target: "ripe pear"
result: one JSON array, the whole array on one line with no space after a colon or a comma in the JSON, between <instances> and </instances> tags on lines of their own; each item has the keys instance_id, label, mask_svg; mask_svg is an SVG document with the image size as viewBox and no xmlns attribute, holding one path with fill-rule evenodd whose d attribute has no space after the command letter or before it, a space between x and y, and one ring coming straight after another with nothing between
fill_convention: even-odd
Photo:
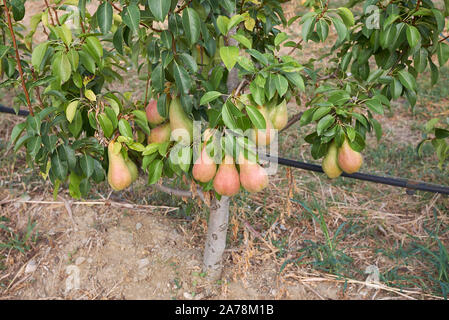
<instances>
[{"instance_id":1,"label":"ripe pear","mask_svg":"<svg viewBox=\"0 0 449 320\"><path fill-rule=\"evenodd\" d=\"M288 113L286 100L284 99L279 105L272 108L269 113L270 119L273 124L273 127L278 130L281 130L287 125L288 121Z\"/></svg>"},{"instance_id":2,"label":"ripe pear","mask_svg":"<svg viewBox=\"0 0 449 320\"><path fill-rule=\"evenodd\" d=\"M185 145L189 145L192 141L193 135L193 122L187 115L183 109L181 104L179 98L175 97L171 102L169 108L169 112L170 126L172 133L172 138L176 141L181 143Z\"/></svg>"},{"instance_id":3,"label":"ripe pear","mask_svg":"<svg viewBox=\"0 0 449 320\"><path fill-rule=\"evenodd\" d=\"M329 147L328 151L322 162L322 168L323 170L330 179L339 177L342 173L342 171L338 164L338 151L337 146L335 140L334 140Z\"/></svg>"},{"instance_id":4,"label":"ripe pear","mask_svg":"<svg viewBox=\"0 0 449 320\"><path fill-rule=\"evenodd\" d=\"M236 168L232 157L226 154L224 161L220 165L213 181L213 186L216 192L221 195L226 196L232 196L238 193L240 189L240 183L239 174Z\"/></svg>"},{"instance_id":5,"label":"ripe pear","mask_svg":"<svg viewBox=\"0 0 449 320\"><path fill-rule=\"evenodd\" d=\"M161 124L161 123L165 121L165 118L160 115L157 109L157 101L155 100L150 100L146 108L146 112L147 118L150 124L155 125Z\"/></svg>"},{"instance_id":6,"label":"ripe pear","mask_svg":"<svg viewBox=\"0 0 449 320\"><path fill-rule=\"evenodd\" d=\"M249 192L254 193L259 192L268 186L268 176L266 170L257 163L247 160L242 153L239 156L240 176L239 174L241 184L242 184L243 188Z\"/></svg>"},{"instance_id":7,"label":"ripe pear","mask_svg":"<svg viewBox=\"0 0 449 320\"><path fill-rule=\"evenodd\" d=\"M266 124L266 129L260 129L254 128L251 135L252 140L256 143L256 145L264 146L268 145L273 141L275 133L272 130L274 129L273 124L270 119L269 115L265 107L261 106L258 106L258 109L262 114L265 120Z\"/></svg>"},{"instance_id":8,"label":"ripe pear","mask_svg":"<svg viewBox=\"0 0 449 320\"><path fill-rule=\"evenodd\" d=\"M138 176L138 169L135 163L129 158L128 157L125 161L126 164L130 172L131 176L131 181L132 183L136 181Z\"/></svg>"},{"instance_id":9,"label":"ripe pear","mask_svg":"<svg viewBox=\"0 0 449 320\"><path fill-rule=\"evenodd\" d=\"M115 142L111 141L108 146L108 156L109 160L108 175L108 182L113 190L119 191L124 189L131 185L132 181L132 174L121 153L118 150L118 154L114 148Z\"/></svg>"},{"instance_id":10,"label":"ripe pear","mask_svg":"<svg viewBox=\"0 0 449 320\"><path fill-rule=\"evenodd\" d=\"M206 183L213 179L215 175L216 171L216 165L213 159L211 158L206 149L206 144L205 144L198 158L195 162L192 172L194 179L200 182Z\"/></svg>"},{"instance_id":11,"label":"ripe pear","mask_svg":"<svg viewBox=\"0 0 449 320\"><path fill-rule=\"evenodd\" d=\"M162 143L170 141L170 137L171 133L170 123L166 123L158 126L152 129L151 130L150 134L148 137L148 143Z\"/></svg>"},{"instance_id":12,"label":"ripe pear","mask_svg":"<svg viewBox=\"0 0 449 320\"><path fill-rule=\"evenodd\" d=\"M349 174L354 173L358 171L362 165L363 161L362 155L358 152L352 149L348 142L346 138L343 144L338 150L338 165L344 172Z\"/></svg>"}]
</instances>

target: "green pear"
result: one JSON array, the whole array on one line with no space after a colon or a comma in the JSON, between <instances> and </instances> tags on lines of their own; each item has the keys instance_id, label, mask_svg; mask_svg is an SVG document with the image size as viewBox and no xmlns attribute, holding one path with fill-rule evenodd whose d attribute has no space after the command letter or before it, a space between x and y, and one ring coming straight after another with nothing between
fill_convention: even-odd
<instances>
[{"instance_id":1,"label":"green pear","mask_svg":"<svg viewBox=\"0 0 449 320\"><path fill-rule=\"evenodd\" d=\"M259 146L263 146L270 145L273 140L275 137L275 132L272 130L274 129L273 124L270 119L268 112L265 107L261 106L257 106L258 109L262 114L264 118L266 123L266 127L265 129L261 129L253 128L254 130L252 132L251 137L254 142Z\"/></svg>"},{"instance_id":2,"label":"green pear","mask_svg":"<svg viewBox=\"0 0 449 320\"><path fill-rule=\"evenodd\" d=\"M213 181L213 186L216 192L221 195L226 196L232 196L238 193L240 189L240 183L239 174L236 168L232 157L226 154L224 161L220 165Z\"/></svg>"},{"instance_id":3,"label":"green pear","mask_svg":"<svg viewBox=\"0 0 449 320\"><path fill-rule=\"evenodd\" d=\"M243 156L242 152L239 156L240 177L240 181L243 188L249 192L254 193L259 192L268 186L268 176L266 170L257 163L250 161Z\"/></svg>"},{"instance_id":4,"label":"green pear","mask_svg":"<svg viewBox=\"0 0 449 320\"><path fill-rule=\"evenodd\" d=\"M152 129L151 130L150 134L148 137L148 143L162 143L170 141L171 130L170 123L166 123L158 126Z\"/></svg>"},{"instance_id":5,"label":"green pear","mask_svg":"<svg viewBox=\"0 0 449 320\"><path fill-rule=\"evenodd\" d=\"M170 127L172 132L171 135L174 140L183 144L184 145L188 145L192 143L193 135L193 122L184 111L178 96L171 101L169 108L169 113Z\"/></svg>"},{"instance_id":6,"label":"green pear","mask_svg":"<svg viewBox=\"0 0 449 320\"><path fill-rule=\"evenodd\" d=\"M108 182L113 190L119 191L124 189L131 185L132 181L132 176L131 172L122 155L120 151L120 146L116 147L116 143L113 141L111 141L108 146L108 156L109 160L108 175Z\"/></svg>"},{"instance_id":7,"label":"green pear","mask_svg":"<svg viewBox=\"0 0 449 320\"><path fill-rule=\"evenodd\" d=\"M135 163L129 158L128 157L125 161L126 164L129 170L131 175L131 179L132 183L136 181L138 176L138 169Z\"/></svg>"},{"instance_id":8,"label":"green pear","mask_svg":"<svg viewBox=\"0 0 449 320\"><path fill-rule=\"evenodd\" d=\"M280 104L270 109L269 115L274 128L278 130L282 130L287 125L288 121L288 113L286 100L284 99Z\"/></svg>"},{"instance_id":9,"label":"green pear","mask_svg":"<svg viewBox=\"0 0 449 320\"><path fill-rule=\"evenodd\" d=\"M148 121L151 125L156 125L160 124L165 121L165 118L159 114L157 107L157 101L155 100L150 100L147 106L146 107L146 113Z\"/></svg>"},{"instance_id":10,"label":"green pear","mask_svg":"<svg viewBox=\"0 0 449 320\"><path fill-rule=\"evenodd\" d=\"M338 165L344 172L349 174L358 172L363 163L363 159L362 155L358 152L352 149L346 138L343 144L338 150Z\"/></svg>"},{"instance_id":11,"label":"green pear","mask_svg":"<svg viewBox=\"0 0 449 320\"><path fill-rule=\"evenodd\" d=\"M337 146L335 140L334 140L329 147L328 151L322 162L322 168L323 170L330 179L339 177L342 173L343 172L340 168L338 164L338 151Z\"/></svg>"}]
</instances>

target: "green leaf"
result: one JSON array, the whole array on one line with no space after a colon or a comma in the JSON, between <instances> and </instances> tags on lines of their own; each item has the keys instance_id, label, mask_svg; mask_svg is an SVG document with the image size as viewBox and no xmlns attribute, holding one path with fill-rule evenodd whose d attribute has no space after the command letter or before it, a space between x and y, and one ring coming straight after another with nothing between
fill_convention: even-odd
<instances>
[{"instance_id":1,"label":"green leaf","mask_svg":"<svg viewBox=\"0 0 449 320\"><path fill-rule=\"evenodd\" d=\"M326 115L329 114L332 109L332 106L322 106L318 108L313 112L313 116L311 117L311 121L316 121L320 119ZM311 110L315 110L313 109L308 109Z\"/></svg>"},{"instance_id":2,"label":"green leaf","mask_svg":"<svg viewBox=\"0 0 449 320\"><path fill-rule=\"evenodd\" d=\"M202 96L202 97L200 101L200 105L205 105L212 101L217 99L218 98L222 95L222 93L215 91L210 91L206 93Z\"/></svg>"},{"instance_id":3,"label":"green leaf","mask_svg":"<svg viewBox=\"0 0 449 320\"><path fill-rule=\"evenodd\" d=\"M416 86L416 79L408 72L404 69L398 72L398 77L403 86L410 90L415 90Z\"/></svg>"},{"instance_id":4,"label":"green leaf","mask_svg":"<svg viewBox=\"0 0 449 320\"><path fill-rule=\"evenodd\" d=\"M382 128L380 124L376 119L373 118L370 120L376 134L376 137L379 142L382 136Z\"/></svg>"},{"instance_id":5,"label":"green leaf","mask_svg":"<svg viewBox=\"0 0 449 320\"><path fill-rule=\"evenodd\" d=\"M102 46L100 41L99 40L96 36L91 36L86 38L86 44L96 56L97 59L101 58L103 55L103 46Z\"/></svg>"},{"instance_id":6,"label":"green leaf","mask_svg":"<svg viewBox=\"0 0 449 320\"><path fill-rule=\"evenodd\" d=\"M221 47L220 50L220 56L225 65L229 72L230 71L231 71L235 65L237 61L237 59L239 55L239 48L234 46L229 46L225 47Z\"/></svg>"},{"instance_id":7,"label":"green leaf","mask_svg":"<svg viewBox=\"0 0 449 320\"><path fill-rule=\"evenodd\" d=\"M277 92L278 92L280 97L283 97L287 91L288 89L288 82L286 78L279 74L278 74L274 76L274 81L276 88Z\"/></svg>"},{"instance_id":8,"label":"green leaf","mask_svg":"<svg viewBox=\"0 0 449 320\"><path fill-rule=\"evenodd\" d=\"M33 136L35 137L31 137L27 142L27 153L34 159L41 148L42 140L41 136Z\"/></svg>"},{"instance_id":9,"label":"green leaf","mask_svg":"<svg viewBox=\"0 0 449 320\"><path fill-rule=\"evenodd\" d=\"M127 7L126 6L122 12L122 17L123 21L131 30L135 35L138 31L139 30L140 16L140 11L137 5L133 4Z\"/></svg>"},{"instance_id":10,"label":"green leaf","mask_svg":"<svg viewBox=\"0 0 449 320\"><path fill-rule=\"evenodd\" d=\"M238 34L236 34L231 37L232 38L236 40L241 44L247 48L250 49L252 48L252 44L251 40L244 36L245 35Z\"/></svg>"},{"instance_id":11,"label":"green leaf","mask_svg":"<svg viewBox=\"0 0 449 320\"><path fill-rule=\"evenodd\" d=\"M21 134L22 134L26 127L26 125L25 121L14 126L13 130L12 130L10 139L9 146L14 145Z\"/></svg>"},{"instance_id":12,"label":"green leaf","mask_svg":"<svg viewBox=\"0 0 449 320\"><path fill-rule=\"evenodd\" d=\"M248 105L246 105L245 108L249 117L255 128L260 129L266 129L266 121L262 113L256 108L252 106Z\"/></svg>"},{"instance_id":13,"label":"green leaf","mask_svg":"<svg viewBox=\"0 0 449 320\"><path fill-rule=\"evenodd\" d=\"M295 72L291 73L284 73L284 74L287 78L294 86L298 88L302 91L305 91L305 86L304 81L302 77L299 73Z\"/></svg>"},{"instance_id":14,"label":"green leaf","mask_svg":"<svg viewBox=\"0 0 449 320\"><path fill-rule=\"evenodd\" d=\"M170 1L164 0L148 0L148 5L151 12L156 19L158 21L163 22L165 19L170 9L171 3Z\"/></svg>"},{"instance_id":15,"label":"green leaf","mask_svg":"<svg viewBox=\"0 0 449 320\"><path fill-rule=\"evenodd\" d=\"M174 62L173 67L173 72L175 79L176 85L179 93L181 93L188 94L192 84L190 77L190 76L183 66L181 66Z\"/></svg>"},{"instance_id":16,"label":"green leaf","mask_svg":"<svg viewBox=\"0 0 449 320\"><path fill-rule=\"evenodd\" d=\"M190 71L194 73L196 73L198 70L198 66L196 62L191 55L190 55L186 53L183 53L180 55L179 56L183 63L187 68Z\"/></svg>"},{"instance_id":17,"label":"green leaf","mask_svg":"<svg viewBox=\"0 0 449 320\"><path fill-rule=\"evenodd\" d=\"M342 21L341 19L335 17L331 17L331 19L336 30L338 35L338 39L337 43L341 43L346 37L348 33L348 30L345 25Z\"/></svg>"},{"instance_id":18,"label":"green leaf","mask_svg":"<svg viewBox=\"0 0 449 320\"><path fill-rule=\"evenodd\" d=\"M317 134L320 136L335 122L335 119L333 115L329 114L328 114L319 121L317 125Z\"/></svg>"},{"instance_id":19,"label":"green leaf","mask_svg":"<svg viewBox=\"0 0 449 320\"><path fill-rule=\"evenodd\" d=\"M97 10L96 14L97 22L101 32L105 34L109 32L111 28L113 20L113 10L112 6L108 1L101 3Z\"/></svg>"},{"instance_id":20,"label":"green leaf","mask_svg":"<svg viewBox=\"0 0 449 320\"><path fill-rule=\"evenodd\" d=\"M239 14L238 14L231 17L227 26L227 32L228 32L235 26L241 22L243 22L245 19L245 17Z\"/></svg>"},{"instance_id":21,"label":"green leaf","mask_svg":"<svg viewBox=\"0 0 449 320\"><path fill-rule=\"evenodd\" d=\"M440 67L442 67L448 61L449 57L449 45L443 42L441 42L438 46L438 50L437 55L438 53L438 59Z\"/></svg>"},{"instance_id":22,"label":"green leaf","mask_svg":"<svg viewBox=\"0 0 449 320\"><path fill-rule=\"evenodd\" d=\"M250 90L252 97L257 104L259 105L263 105L265 101L265 95L264 88L259 87L254 80L250 85Z\"/></svg>"},{"instance_id":23,"label":"green leaf","mask_svg":"<svg viewBox=\"0 0 449 320\"><path fill-rule=\"evenodd\" d=\"M159 159L151 163L148 168L149 176L148 184L150 184L150 185L155 183L158 182L162 175L163 164L162 160Z\"/></svg>"},{"instance_id":24,"label":"green leaf","mask_svg":"<svg viewBox=\"0 0 449 320\"><path fill-rule=\"evenodd\" d=\"M224 16L219 16L216 20L217 26L222 35L226 36L228 31L228 25L230 20L228 17Z\"/></svg>"},{"instance_id":25,"label":"green leaf","mask_svg":"<svg viewBox=\"0 0 449 320\"><path fill-rule=\"evenodd\" d=\"M133 138L133 133L131 127L129 123L126 119L120 119L118 123L118 127L121 135L131 138Z\"/></svg>"},{"instance_id":26,"label":"green leaf","mask_svg":"<svg viewBox=\"0 0 449 320\"><path fill-rule=\"evenodd\" d=\"M76 111L79 103L79 100L74 100L67 106L66 111L66 117L69 123L71 123L73 120L75 116Z\"/></svg>"},{"instance_id":27,"label":"green leaf","mask_svg":"<svg viewBox=\"0 0 449 320\"><path fill-rule=\"evenodd\" d=\"M183 10L182 21L182 22L184 29L185 34L190 44L191 45L195 44L198 40L200 35L201 27L201 22L199 16L195 10L191 8L188 7Z\"/></svg>"},{"instance_id":28,"label":"green leaf","mask_svg":"<svg viewBox=\"0 0 449 320\"><path fill-rule=\"evenodd\" d=\"M61 52L58 54L56 54L52 64L52 69L53 75L59 78L61 82L61 83L65 83L70 78L71 72L71 65L69 60L66 54Z\"/></svg>"},{"instance_id":29,"label":"green leaf","mask_svg":"<svg viewBox=\"0 0 449 320\"><path fill-rule=\"evenodd\" d=\"M112 136L113 132L113 126L111 120L108 118L106 114L102 113L101 112L98 116L98 120L105 136L105 137L109 138Z\"/></svg>"},{"instance_id":30,"label":"green leaf","mask_svg":"<svg viewBox=\"0 0 449 320\"><path fill-rule=\"evenodd\" d=\"M222 113L221 111L223 121L227 128L228 127L230 129L236 129L237 127L237 125L233 116L227 104L225 103L222 108Z\"/></svg>"},{"instance_id":31,"label":"green leaf","mask_svg":"<svg viewBox=\"0 0 449 320\"><path fill-rule=\"evenodd\" d=\"M284 32L281 32L277 34L274 41L275 46L277 46L281 44L283 42L288 39L288 35Z\"/></svg>"},{"instance_id":32,"label":"green leaf","mask_svg":"<svg viewBox=\"0 0 449 320\"><path fill-rule=\"evenodd\" d=\"M348 28L354 25L355 24L355 20L353 14L348 8L344 7L341 7L337 9L337 12L340 17L341 17L344 23Z\"/></svg>"},{"instance_id":33,"label":"green leaf","mask_svg":"<svg viewBox=\"0 0 449 320\"><path fill-rule=\"evenodd\" d=\"M382 115L384 113L383 111L383 107L380 101L376 99L370 99L365 102L367 106L370 110L374 112Z\"/></svg>"},{"instance_id":34,"label":"green leaf","mask_svg":"<svg viewBox=\"0 0 449 320\"><path fill-rule=\"evenodd\" d=\"M49 44L48 42L44 42L40 44L33 50L31 62L35 70L39 72L40 70L40 66L43 60Z\"/></svg>"},{"instance_id":35,"label":"green leaf","mask_svg":"<svg viewBox=\"0 0 449 320\"><path fill-rule=\"evenodd\" d=\"M94 59L87 53L81 50L81 51L78 52L81 63L87 71L88 71L93 74L95 74L96 69L96 65Z\"/></svg>"},{"instance_id":36,"label":"green leaf","mask_svg":"<svg viewBox=\"0 0 449 320\"><path fill-rule=\"evenodd\" d=\"M51 169L50 169L56 178L57 177L59 180L63 181L66 179L68 171L68 167L67 162L61 160L58 154L59 153L53 153L51 157Z\"/></svg>"},{"instance_id":37,"label":"green leaf","mask_svg":"<svg viewBox=\"0 0 449 320\"><path fill-rule=\"evenodd\" d=\"M70 45L72 41L72 35L71 30L66 26L68 25L63 24L63 25L56 27L56 32L59 38L63 41L66 46L70 46Z\"/></svg>"},{"instance_id":38,"label":"green leaf","mask_svg":"<svg viewBox=\"0 0 449 320\"><path fill-rule=\"evenodd\" d=\"M419 43L421 39L421 36L417 28L413 26L409 25L407 25L406 36L407 36L407 40L411 48L412 48L416 47Z\"/></svg>"},{"instance_id":39,"label":"green leaf","mask_svg":"<svg viewBox=\"0 0 449 320\"><path fill-rule=\"evenodd\" d=\"M162 64L158 64L153 70L151 74L151 85L155 90L160 92L161 91L164 89L165 85L165 74Z\"/></svg>"},{"instance_id":40,"label":"green leaf","mask_svg":"<svg viewBox=\"0 0 449 320\"><path fill-rule=\"evenodd\" d=\"M249 58L245 56L240 55L237 57L237 61L240 66L247 71L255 73L256 71L256 69L253 63Z\"/></svg>"},{"instance_id":41,"label":"green leaf","mask_svg":"<svg viewBox=\"0 0 449 320\"><path fill-rule=\"evenodd\" d=\"M302 35L302 39L303 37L304 42L307 42L309 38L309 34L313 31L313 29L316 19L316 17L308 17L304 22L302 26L302 31L301 29Z\"/></svg>"},{"instance_id":42,"label":"green leaf","mask_svg":"<svg viewBox=\"0 0 449 320\"><path fill-rule=\"evenodd\" d=\"M11 5L12 9L13 17L15 21L20 21L24 18L25 14L25 0L11 0Z\"/></svg>"},{"instance_id":43,"label":"green leaf","mask_svg":"<svg viewBox=\"0 0 449 320\"><path fill-rule=\"evenodd\" d=\"M84 173L86 177L90 177L93 174L94 170L94 159L90 156L86 154L85 154L81 157L80 162L80 166Z\"/></svg>"},{"instance_id":44,"label":"green leaf","mask_svg":"<svg viewBox=\"0 0 449 320\"><path fill-rule=\"evenodd\" d=\"M320 19L317 23L316 26L316 30L319 37L322 42L323 42L327 39L329 30L329 26L325 20L324 19Z\"/></svg>"}]
</instances>

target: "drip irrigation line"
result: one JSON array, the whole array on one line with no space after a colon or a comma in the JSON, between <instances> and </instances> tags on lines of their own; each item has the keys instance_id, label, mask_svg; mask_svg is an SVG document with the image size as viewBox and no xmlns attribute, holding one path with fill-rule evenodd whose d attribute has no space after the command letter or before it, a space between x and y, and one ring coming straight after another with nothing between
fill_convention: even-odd
<instances>
[{"instance_id":1,"label":"drip irrigation line","mask_svg":"<svg viewBox=\"0 0 449 320\"><path fill-rule=\"evenodd\" d=\"M359 180L366 181L398 187L405 188L407 189L407 193L412 193L417 190L421 191L444 194L449 195L449 187L440 185L430 184L424 182L405 179L401 178L385 177L362 173L355 173L351 174L343 173L341 176ZM261 157L261 159L280 164L280 165L297 168L309 171L312 171L320 173L324 173L320 165L313 164L282 158L267 155ZM18 114L13 109L0 105L0 113ZM23 116L29 115L29 111L20 109L18 115Z\"/></svg>"}]
</instances>

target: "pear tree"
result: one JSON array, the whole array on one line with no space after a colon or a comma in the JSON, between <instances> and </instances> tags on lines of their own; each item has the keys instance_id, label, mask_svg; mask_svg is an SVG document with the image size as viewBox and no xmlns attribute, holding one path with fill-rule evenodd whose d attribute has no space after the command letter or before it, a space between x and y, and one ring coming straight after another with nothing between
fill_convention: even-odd
<instances>
[{"instance_id":1,"label":"pear tree","mask_svg":"<svg viewBox=\"0 0 449 320\"><path fill-rule=\"evenodd\" d=\"M16 110L24 106L30 111L28 117L11 131L10 145L14 150L25 149L27 163L53 184L55 192L66 187L73 198L86 197L94 184L107 181L113 190L122 190L132 184L139 174L145 176L149 185L173 195L200 197L211 210L205 244L203 267L212 280L220 277L228 224L230 200L237 192L258 192L269 186L269 176L261 162L259 147L267 151L285 128L298 120L300 126L311 125L305 138L314 159L324 158L323 167L330 177L337 178L343 171L356 172L362 167L366 136L373 133L380 141L382 134L381 117L396 99L405 98L412 107L417 101L417 77L429 69L432 85L438 81L440 69L449 58L445 21L449 13L449 1L413 0L288 1L276 0L101 0L90 3L86 0L45 0L46 8L31 17L26 28L23 22L27 6L26 0L1 0L2 29L0 49L1 87L18 92L13 101ZM447 120L436 118L427 124L428 137L423 142L431 141L442 161L449 155ZM330 50L321 56L308 54L311 43L327 43ZM302 13L287 19L284 9L290 3L303 8ZM305 112L288 118L287 103L296 103ZM298 30L300 37L291 37L290 29ZM318 62L325 58L329 61L324 68ZM185 188L170 188L169 182ZM136 86L145 89L133 91Z\"/></svg>"}]
</instances>

